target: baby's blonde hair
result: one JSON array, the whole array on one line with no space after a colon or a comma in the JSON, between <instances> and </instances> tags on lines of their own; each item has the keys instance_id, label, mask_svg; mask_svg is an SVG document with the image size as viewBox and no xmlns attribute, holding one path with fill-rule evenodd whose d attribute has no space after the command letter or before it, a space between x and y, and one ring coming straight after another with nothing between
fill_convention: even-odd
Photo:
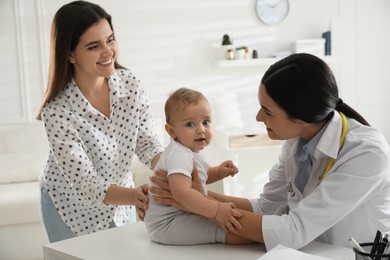
<instances>
[{"instance_id":1,"label":"baby's blonde hair","mask_svg":"<svg viewBox=\"0 0 390 260\"><path fill-rule=\"evenodd\" d=\"M194 105L198 104L199 101L203 100L207 101L206 97L201 93L198 91L183 87L178 89L171 94L167 100L165 104L165 111L166 123L171 124L172 117L174 113L179 111L184 107L190 105Z\"/></svg>"}]
</instances>

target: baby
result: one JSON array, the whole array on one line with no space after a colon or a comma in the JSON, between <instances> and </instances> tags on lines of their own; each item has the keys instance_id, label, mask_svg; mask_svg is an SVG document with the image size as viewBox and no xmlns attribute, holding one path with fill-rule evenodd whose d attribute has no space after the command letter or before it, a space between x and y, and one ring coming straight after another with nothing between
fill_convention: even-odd
<instances>
[{"instance_id":1,"label":"baby","mask_svg":"<svg viewBox=\"0 0 390 260\"><path fill-rule=\"evenodd\" d=\"M223 203L207 197L207 184L220 180L228 176L234 176L238 171L231 161L225 161L221 165L214 167L209 166L204 157L200 152L209 144L212 138L212 119L210 105L204 95L197 91L185 88L180 88L170 95L165 105L166 124L165 128L171 139L170 143L161 156L155 168L167 172L169 185L173 197L184 207L186 211L151 200L145 218L145 223L152 240L163 244L180 245L188 245L210 243L225 243L226 235L235 236L234 243L242 243L247 240L240 241L240 237L228 232L241 228L240 224L234 216L240 216L233 203ZM204 194L192 188L192 173L194 169L194 164L201 180Z\"/></svg>"}]
</instances>

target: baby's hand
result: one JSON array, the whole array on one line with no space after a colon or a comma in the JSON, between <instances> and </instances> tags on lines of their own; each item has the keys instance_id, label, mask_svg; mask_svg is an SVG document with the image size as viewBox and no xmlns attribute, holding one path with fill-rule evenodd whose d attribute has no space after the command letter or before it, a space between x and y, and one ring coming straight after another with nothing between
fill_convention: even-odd
<instances>
[{"instance_id":1,"label":"baby's hand","mask_svg":"<svg viewBox=\"0 0 390 260\"><path fill-rule=\"evenodd\" d=\"M238 169L233 163L231 160L227 160L220 164L217 169L217 173L220 177L224 178L229 176L233 176L238 173Z\"/></svg>"},{"instance_id":2,"label":"baby's hand","mask_svg":"<svg viewBox=\"0 0 390 260\"><path fill-rule=\"evenodd\" d=\"M235 209L234 210L235 206L233 203L226 203L218 202L218 208L216 216L214 218L218 225L223 228L226 233L231 232L236 233L238 229L239 230L243 228L236 218L241 217L243 213L241 213Z\"/></svg>"}]
</instances>

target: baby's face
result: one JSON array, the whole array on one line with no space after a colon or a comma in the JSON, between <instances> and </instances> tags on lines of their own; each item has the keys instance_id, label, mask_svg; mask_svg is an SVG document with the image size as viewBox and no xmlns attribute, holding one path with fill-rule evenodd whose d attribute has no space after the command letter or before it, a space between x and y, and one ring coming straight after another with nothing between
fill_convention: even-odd
<instances>
[{"instance_id":1,"label":"baby's face","mask_svg":"<svg viewBox=\"0 0 390 260\"><path fill-rule=\"evenodd\" d=\"M211 115L211 110L209 104L206 100L200 100L197 104L193 105L189 105L183 108L176 112L172 119L171 131L167 131L171 136L171 137L183 145L189 148L194 152L198 152L206 147L210 142L212 138Z\"/></svg>"}]
</instances>

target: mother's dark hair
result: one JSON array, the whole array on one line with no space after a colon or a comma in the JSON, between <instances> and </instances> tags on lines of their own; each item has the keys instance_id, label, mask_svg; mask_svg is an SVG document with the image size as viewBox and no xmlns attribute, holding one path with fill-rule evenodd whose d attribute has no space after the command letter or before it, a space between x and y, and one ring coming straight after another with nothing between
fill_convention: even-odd
<instances>
[{"instance_id":1,"label":"mother's dark hair","mask_svg":"<svg viewBox=\"0 0 390 260\"><path fill-rule=\"evenodd\" d=\"M50 45L50 52L49 75L45 96L38 112L37 119L41 119L41 112L46 103L53 98L65 87L67 83L71 81L74 75L73 64L68 61L70 52L73 52L79 42L81 35L88 29L102 19L106 19L112 31L114 31L111 16L103 8L96 4L86 1L74 1L62 6L56 13L53 19L51 30ZM126 69L115 60L114 67Z\"/></svg>"},{"instance_id":2,"label":"mother's dark hair","mask_svg":"<svg viewBox=\"0 0 390 260\"><path fill-rule=\"evenodd\" d=\"M292 118L299 119L308 123L315 123L327 120L332 116L334 111L339 111L344 113L347 117L351 117L365 125L369 125L367 121L358 113L339 98L337 84L334 76L328 65L321 59L313 55L304 53L293 54L275 63L267 70L262 79L261 82L265 87L267 94Z\"/></svg>"}]
</instances>

